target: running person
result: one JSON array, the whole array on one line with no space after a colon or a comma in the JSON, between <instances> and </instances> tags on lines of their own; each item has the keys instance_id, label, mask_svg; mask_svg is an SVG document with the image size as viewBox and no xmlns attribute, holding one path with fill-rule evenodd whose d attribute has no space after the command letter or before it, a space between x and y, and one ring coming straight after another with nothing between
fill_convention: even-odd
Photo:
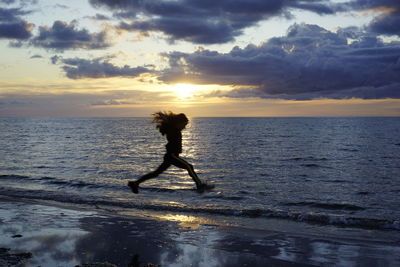
<instances>
[{"instance_id":1,"label":"running person","mask_svg":"<svg viewBox=\"0 0 400 267\"><path fill-rule=\"evenodd\" d=\"M149 179L155 178L167 169L172 165L188 170L188 173L194 181L198 190L203 190L206 186L198 177L192 165L180 157L179 154L182 153L182 135L181 131L185 128L189 121L185 114L181 113L179 114L175 114L171 112L157 112L153 114L153 123L156 123L156 127L162 135L166 135L167 140L166 151L162 164L154 171L144 175L136 181L129 181L128 185L131 189L133 193L138 193L139 184Z\"/></svg>"}]
</instances>

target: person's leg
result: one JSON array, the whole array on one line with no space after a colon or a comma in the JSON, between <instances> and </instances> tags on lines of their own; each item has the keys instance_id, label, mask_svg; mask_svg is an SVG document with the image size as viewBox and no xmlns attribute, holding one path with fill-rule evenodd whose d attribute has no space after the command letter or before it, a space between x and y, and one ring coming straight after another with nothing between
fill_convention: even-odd
<instances>
[{"instance_id":1,"label":"person's leg","mask_svg":"<svg viewBox=\"0 0 400 267\"><path fill-rule=\"evenodd\" d=\"M162 164L154 171L144 175L137 180L128 182L128 186L131 188L132 192L137 194L138 192L138 188L139 184L145 181L156 177L166 170L167 168L171 166L171 163L166 160L166 158L164 158L164 160Z\"/></svg>"},{"instance_id":2,"label":"person's leg","mask_svg":"<svg viewBox=\"0 0 400 267\"><path fill-rule=\"evenodd\" d=\"M164 162L154 171L144 175L137 180L136 183L140 184L141 183L149 179L150 179L154 178L158 176L167 169L171 166L171 163L167 162L164 160Z\"/></svg>"},{"instance_id":3,"label":"person's leg","mask_svg":"<svg viewBox=\"0 0 400 267\"><path fill-rule=\"evenodd\" d=\"M170 162L171 164L180 168L185 169L189 172L188 173L194 181L196 184L197 188L198 188L203 184L199 178L194 170L194 166L189 163L175 154L170 154L171 159Z\"/></svg>"}]
</instances>

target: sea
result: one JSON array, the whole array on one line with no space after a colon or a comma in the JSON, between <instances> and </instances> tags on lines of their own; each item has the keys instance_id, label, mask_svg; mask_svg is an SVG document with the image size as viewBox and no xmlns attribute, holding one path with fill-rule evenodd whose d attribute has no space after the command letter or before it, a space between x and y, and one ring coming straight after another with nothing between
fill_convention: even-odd
<instances>
[{"instance_id":1,"label":"sea","mask_svg":"<svg viewBox=\"0 0 400 267\"><path fill-rule=\"evenodd\" d=\"M128 181L134 180L156 168L162 161L165 150L166 139L157 130L150 118L0 118L0 195L28 200L39 200L107 208L108 210L129 209L146 212L169 212L207 216L222 216L232 221L242 218L272 218L287 221L326 226L400 231L400 117L340 117L236 118L191 118L188 126L183 132L183 152L181 156L193 165L200 179L216 187L201 194L195 190L195 184L186 171L173 166L158 177L141 184L139 194L133 194L127 186Z\"/></svg>"}]
</instances>

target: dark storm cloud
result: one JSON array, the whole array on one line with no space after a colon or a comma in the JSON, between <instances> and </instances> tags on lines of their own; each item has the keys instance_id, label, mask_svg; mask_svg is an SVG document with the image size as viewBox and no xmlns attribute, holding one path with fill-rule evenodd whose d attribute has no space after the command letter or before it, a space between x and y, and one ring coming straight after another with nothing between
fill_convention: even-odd
<instances>
[{"instance_id":1,"label":"dark storm cloud","mask_svg":"<svg viewBox=\"0 0 400 267\"><path fill-rule=\"evenodd\" d=\"M339 6L327 5L327 1L291 1L290 7L300 9L311 11L321 15L324 14L333 14L337 12L342 10Z\"/></svg>"},{"instance_id":2,"label":"dark storm cloud","mask_svg":"<svg viewBox=\"0 0 400 267\"><path fill-rule=\"evenodd\" d=\"M220 1L202 0L150 1L130 0L121 0L117 1L103 0L90 0L91 4L96 7L105 7L114 11L114 16L120 19L125 19L130 21L123 21L119 26L120 29L130 31L138 31L143 33L154 32L163 32L171 41L176 40L183 40L195 43L207 44L220 43L224 43L235 40L233 39L242 34L245 28L256 25L260 21L267 19L273 16L283 16L290 17L290 13L289 9L297 9L308 10L320 14L333 14L338 10L339 6L328 1L310 0L297 1L291 0L218 0Z\"/></svg>"},{"instance_id":3,"label":"dark storm cloud","mask_svg":"<svg viewBox=\"0 0 400 267\"><path fill-rule=\"evenodd\" d=\"M244 48L235 47L228 53L221 53L202 49L192 53L173 52L163 55L169 60L170 68L164 70L159 79L167 83L190 82L202 84L214 84L233 85L251 89L244 89L233 92L236 96L248 96L299 99L307 99L323 97L338 98L349 98L353 97L368 98L398 98L400 87L400 42L384 43L373 36L363 35L359 32L352 32L355 28L344 29L334 33L315 25L296 24L289 28L287 36L279 38L272 38L260 46L250 45ZM359 37L348 44L347 36Z\"/></svg>"},{"instance_id":4,"label":"dark storm cloud","mask_svg":"<svg viewBox=\"0 0 400 267\"><path fill-rule=\"evenodd\" d=\"M369 27L371 31L379 34L388 35L395 35L400 36L400 9L396 10L387 14L376 17L370 24Z\"/></svg>"},{"instance_id":5,"label":"dark storm cloud","mask_svg":"<svg viewBox=\"0 0 400 267\"><path fill-rule=\"evenodd\" d=\"M375 17L372 22L368 25L368 29L373 32L377 34L390 35L395 35L400 36L400 1L396 0L355 0L342 5L347 7L347 9L360 10L368 10L370 9L382 12L379 16Z\"/></svg>"},{"instance_id":6,"label":"dark storm cloud","mask_svg":"<svg viewBox=\"0 0 400 267\"><path fill-rule=\"evenodd\" d=\"M35 4L39 1L37 0L1 0L0 3L0 4L4 4L8 5L18 3L22 6L31 4Z\"/></svg>"},{"instance_id":7,"label":"dark storm cloud","mask_svg":"<svg viewBox=\"0 0 400 267\"><path fill-rule=\"evenodd\" d=\"M0 20L1 22L8 21L13 21L20 20L19 16L25 15L30 13L30 12L22 10L21 8L1 8L0 6Z\"/></svg>"},{"instance_id":8,"label":"dark storm cloud","mask_svg":"<svg viewBox=\"0 0 400 267\"><path fill-rule=\"evenodd\" d=\"M48 49L60 50L73 49L100 49L109 47L111 45L107 38L106 32L104 31L97 33L91 33L85 29L77 29L76 23L74 21L68 24L68 23L61 21L55 21L51 27L43 26L39 27L39 34L31 40L31 45Z\"/></svg>"},{"instance_id":9,"label":"dark storm cloud","mask_svg":"<svg viewBox=\"0 0 400 267\"><path fill-rule=\"evenodd\" d=\"M32 34L31 33L33 25L20 18L22 16L31 13L28 11L23 10L20 8L4 8L0 7L0 38L13 39L24 40L30 38Z\"/></svg>"},{"instance_id":10,"label":"dark storm cloud","mask_svg":"<svg viewBox=\"0 0 400 267\"><path fill-rule=\"evenodd\" d=\"M220 23L211 21L203 21L200 17L198 21L189 17L187 18L165 18L152 21L139 22L131 24L121 23L120 29L127 30L137 30L146 33L152 31L161 31L165 33L169 36L169 40L172 41L176 39L180 39L195 43L207 44L222 43L233 41L235 36L239 35L241 31L236 31L228 24L224 22Z\"/></svg>"},{"instance_id":11,"label":"dark storm cloud","mask_svg":"<svg viewBox=\"0 0 400 267\"><path fill-rule=\"evenodd\" d=\"M125 77L129 77L133 78L138 77L142 74L147 73L152 73L153 71L146 67L131 67L126 65L122 67L116 66L108 61L101 58L90 60L77 58L63 59L59 57L55 56L51 58L53 64L59 63L63 64L62 68L68 78L72 79L95 78Z\"/></svg>"},{"instance_id":12,"label":"dark storm cloud","mask_svg":"<svg viewBox=\"0 0 400 267\"><path fill-rule=\"evenodd\" d=\"M25 40L31 37L32 24L30 24L25 21L22 20L20 21L9 23L0 23L0 38L13 39Z\"/></svg>"},{"instance_id":13,"label":"dark storm cloud","mask_svg":"<svg viewBox=\"0 0 400 267\"><path fill-rule=\"evenodd\" d=\"M343 4L352 8L360 10L363 9L371 9L384 7L388 8L392 7L395 8L399 8L400 6L400 2L397 0L353 0L345 3Z\"/></svg>"}]
</instances>

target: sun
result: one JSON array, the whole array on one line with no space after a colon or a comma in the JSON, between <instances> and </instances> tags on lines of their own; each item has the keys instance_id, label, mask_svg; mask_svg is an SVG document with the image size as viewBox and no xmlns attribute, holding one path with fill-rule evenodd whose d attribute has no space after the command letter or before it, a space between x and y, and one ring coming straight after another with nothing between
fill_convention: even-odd
<instances>
[{"instance_id":1,"label":"sun","mask_svg":"<svg viewBox=\"0 0 400 267\"><path fill-rule=\"evenodd\" d=\"M174 85L173 90L177 95L180 99L187 99L193 97L194 92L198 90L200 86L196 85L183 83L179 83L179 84Z\"/></svg>"}]
</instances>

